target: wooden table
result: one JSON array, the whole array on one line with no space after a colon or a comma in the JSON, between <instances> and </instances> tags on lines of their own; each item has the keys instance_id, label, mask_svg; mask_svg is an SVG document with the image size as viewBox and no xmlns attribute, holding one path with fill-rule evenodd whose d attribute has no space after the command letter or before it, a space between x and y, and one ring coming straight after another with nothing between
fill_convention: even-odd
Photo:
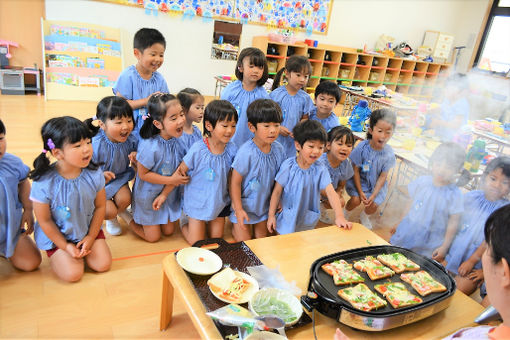
<instances>
[{"instance_id":1,"label":"wooden table","mask_svg":"<svg viewBox=\"0 0 510 340\"><path fill-rule=\"evenodd\" d=\"M362 99L366 100L371 111L384 107L388 107L398 112L414 112L418 109L418 105L403 105L391 102L387 99L383 98L377 98L371 97L367 95L362 91L349 90L349 89L340 86L340 90L345 94L345 98L342 111L341 116L348 116L351 112L355 105Z\"/></svg>"},{"instance_id":2,"label":"wooden table","mask_svg":"<svg viewBox=\"0 0 510 340\"><path fill-rule=\"evenodd\" d=\"M372 245L386 245L385 241L374 233L359 224L354 224L353 229L348 231L333 226L302 232L247 241L246 243L265 265L271 268L278 266L287 281L295 281L298 287L302 289L304 293L308 285L310 267L317 258L340 251ZM438 338L443 337L462 327L472 326L474 318L483 311L483 307L463 293L457 291L454 295L449 308L423 320L391 330L375 333L355 330L321 314L316 312L316 330L318 339L332 339L337 326L352 339L381 339ZM167 329L172 317L172 309L174 294L179 294L195 327L203 339L220 339L220 335L211 319L205 313L206 311L184 271L177 263L173 252L163 260L163 284L160 326L161 330ZM312 324L288 331L287 335L292 339L313 339Z\"/></svg>"}]
</instances>

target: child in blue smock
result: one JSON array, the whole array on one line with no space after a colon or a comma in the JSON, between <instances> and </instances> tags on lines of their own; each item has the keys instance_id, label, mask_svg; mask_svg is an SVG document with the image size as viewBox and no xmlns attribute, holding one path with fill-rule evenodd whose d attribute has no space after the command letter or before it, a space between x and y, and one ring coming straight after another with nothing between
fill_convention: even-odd
<instances>
[{"instance_id":1,"label":"child in blue smock","mask_svg":"<svg viewBox=\"0 0 510 340\"><path fill-rule=\"evenodd\" d=\"M164 37L158 30L150 28L142 28L136 32L133 43L134 47L134 54L138 61L136 65L132 65L125 69L119 76L113 88L113 94L126 98L133 110L135 122L134 133L137 137L144 120L141 118L147 114L147 106L150 96L156 93L169 93L167 84L162 74L156 71L161 67L164 60L164 55L166 47L166 42Z\"/></svg>"},{"instance_id":2,"label":"child in blue smock","mask_svg":"<svg viewBox=\"0 0 510 340\"><path fill-rule=\"evenodd\" d=\"M502 156L494 159L488 164L484 171L481 181L481 190L474 190L464 194L464 210L458 230L446 257L447 264L446 267L450 272L454 274L458 289L468 295L472 294L483 279L483 273L481 267L481 255L486 248L483 231L485 223L488 217L492 212L505 205L509 204L507 197L510 191L510 157Z\"/></svg>"},{"instance_id":3,"label":"child in blue smock","mask_svg":"<svg viewBox=\"0 0 510 340\"><path fill-rule=\"evenodd\" d=\"M237 242L252 239L252 228L255 238L267 237L267 222L269 207L269 202L276 174L285 158L283 147L276 141L282 119L281 109L277 103L269 99L258 99L250 104L247 109L248 123L250 129L254 134L253 139L244 143L238 151L232 165L232 174L230 192L233 210L230 216L230 220L233 224L232 235Z\"/></svg>"},{"instance_id":4,"label":"child in blue smock","mask_svg":"<svg viewBox=\"0 0 510 340\"><path fill-rule=\"evenodd\" d=\"M446 81L445 88L444 99L439 110L438 114L434 112L430 113L430 121L429 126L435 130L435 135L439 137L442 141L452 141L462 125L466 125L469 119L470 107L467 97L469 92L469 84L466 76L462 74L455 74Z\"/></svg>"},{"instance_id":5,"label":"child in blue smock","mask_svg":"<svg viewBox=\"0 0 510 340\"><path fill-rule=\"evenodd\" d=\"M267 61L265 55L260 49L253 47L249 47L242 50L238 58L236 66L235 73L237 80L226 86L221 93L221 99L229 101L237 111L239 118L235 134L232 140L238 148L247 141L253 138L253 133L249 130L246 110L249 104L257 99L265 99L269 98L266 90L263 86L266 82L268 78L268 70Z\"/></svg>"},{"instance_id":6,"label":"child in blue smock","mask_svg":"<svg viewBox=\"0 0 510 340\"><path fill-rule=\"evenodd\" d=\"M85 121L94 135L92 139L93 153L92 161L101 167L105 176L106 208L105 216L106 222L106 229L109 234L116 236L122 234L122 229L117 219L117 215L123 218L128 226L133 217L126 210L131 203L131 193L128 182L134 178L135 172L130 165L131 160L135 161L138 139L131 133L134 127L133 118L133 112L127 101L123 97L110 96L102 99L97 105L96 116ZM99 120L99 127L92 124L94 120Z\"/></svg>"},{"instance_id":7,"label":"child in blue smock","mask_svg":"<svg viewBox=\"0 0 510 340\"><path fill-rule=\"evenodd\" d=\"M112 260L111 254L101 227L105 214L106 199L104 173L92 160L93 150L91 142L91 132L86 124L73 117L66 116L49 119L42 127L43 150L34 161L34 168L29 175L33 182L30 195L37 221L35 225L35 239L39 248L46 251L52 269L59 278L68 282L77 282L84 274L84 259L89 268L97 272L104 272L109 270ZM50 164L49 156L57 160Z\"/></svg>"},{"instance_id":8,"label":"child in blue smock","mask_svg":"<svg viewBox=\"0 0 510 340\"><path fill-rule=\"evenodd\" d=\"M209 238L219 238L223 237L225 217L230 215L230 200L228 190L228 183L231 167L237 148L234 143L230 141L235 132L238 118L237 112L231 103L225 100L214 100L207 105L205 109L203 123L205 137L201 141L195 142L184 158L177 172L190 175L190 182L184 186L183 208L184 212L189 218L189 224L182 226L182 231L189 244L193 244L198 241L206 238L206 224L209 224Z\"/></svg>"},{"instance_id":9,"label":"child in blue smock","mask_svg":"<svg viewBox=\"0 0 510 340\"><path fill-rule=\"evenodd\" d=\"M6 153L6 131L5 126L0 119L0 256L8 259L15 268L24 271L31 271L36 269L41 263L41 256L39 251L32 240L28 235L32 233L34 221L32 203L29 199L30 187L30 183L27 177L29 169L19 158L12 154Z\"/></svg>"},{"instance_id":10,"label":"child in blue smock","mask_svg":"<svg viewBox=\"0 0 510 340\"><path fill-rule=\"evenodd\" d=\"M333 187L340 199L343 208L345 201L343 197L343 193L347 180L353 177L354 172L350 161L349 156L352 152L355 139L351 130L344 126L338 126L331 129L328 133L328 141L326 145L326 151L319 160L326 168L329 173ZM320 218L321 222L328 224L334 224L334 215L328 202L325 193L322 193L321 202L321 214Z\"/></svg>"},{"instance_id":11,"label":"child in blue smock","mask_svg":"<svg viewBox=\"0 0 510 340\"><path fill-rule=\"evenodd\" d=\"M175 172L186 152L178 138L182 136L185 119L181 106L176 97L170 94L157 94L150 98L148 104L148 114L140 131L140 139L136 156L137 162L137 172L133 190L133 197L132 201L133 217L130 226L134 233L148 242L156 242L161 238L161 234L168 236L174 232L176 224L181 214L181 196L177 187L188 182L188 176Z\"/></svg>"},{"instance_id":12,"label":"child in blue smock","mask_svg":"<svg viewBox=\"0 0 510 340\"><path fill-rule=\"evenodd\" d=\"M422 255L433 258L439 262L443 261L453 240L463 209L463 198L456 179L463 166L465 158L465 153L461 146L452 142L448 142L439 145L434 151L429 160L429 167L431 174L419 177L407 185L409 195L412 201L411 206L406 209L407 213L396 229L390 240L391 244L409 249Z\"/></svg>"},{"instance_id":13,"label":"child in blue smock","mask_svg":"<svg viewBox=\"0 0 510 340\"><path fill-rule=\"evenodd\" d=\"M364 208L360 215L360 221L366 227L371 229L372 225L368 216L374 214L386 198L387 190L387 177L389 172L394 166L396 162L394 153L392 148L387 144L393 134L396 124L396 115L393 111L386 109L378 109L373 112L370 118L367 136L367 140L361 141L354 149L350 156L352 162L354 173L353 177L346 184L346 191L351 197L346 206L347 213L351 211L362 203L364 204Z\"/></svg>"},{"instance_id":14,"label":"child in blue smock","mask_svg":"<svg viewBox=\"0 0 510 340\"><path fill-rule=\"evenodd\" d=\"M204 97L197 90L190 88L185 88L177 94L177 98L179 99L186 119L183 129L183 133L179 140L182 144L185 150L189 150L192 145L197 141L202 139L202 133L199 128L192 123L201 123L204 113Z\"/></svg>"},{"instance_id":15,"label":"child in blue smock","mask_svg":"<svg viewBox=\"0 0 510 340\"><path fill-rule=\"evenodd\" d=\"M340 125L338 117L333 111L340 100L341 96L340 89L336 83L329 81L323 81L315 88L315 107L311 110L309 118L319 121L323 126L327 132Z\"/></svg>"},{"instance_id":16,"label":"child in blue smock","mask_svg":"<svg viewBox=\"0 0 510 340\"><path fill-rule=\"evenodd\" d=\"M298 152L297 156L286 159L282 164L276 176L274 188L271 196L267 226L270 233L275 231L279 234L284 234L313 229L318 221L320 213L320 192L324 191L335 213L335 224L340 227L350 229L353 225L344 218L340 200L332 185L328 171L321 162L316 162L322 154L327 140L327 135L321 124L314 120L306 120L297 124L293 130L295 141L295 147ZM281 200L281 212L275 213Z\"/></svg>"},{"instance_id":17,"label":"child in blue smock","mask_svg":"<svg viewBox=\"0 0 510 340\"><path fill-rule=\"evenodd\" d=\"M310 63L306 57L302 56L292 55L286 62L285 66L276 74L270 98L275 101L280 105L283 116L283 120L278 141L281 143L285 150L287 158L296 156L296 150L292 130L302 119L307 119L309 114L314 108L313 102L309 95L303 90L307 85L312 68ZM279 86L280 80L284 71L287 81L287 85Z\"/></svg>"}]
</instances>

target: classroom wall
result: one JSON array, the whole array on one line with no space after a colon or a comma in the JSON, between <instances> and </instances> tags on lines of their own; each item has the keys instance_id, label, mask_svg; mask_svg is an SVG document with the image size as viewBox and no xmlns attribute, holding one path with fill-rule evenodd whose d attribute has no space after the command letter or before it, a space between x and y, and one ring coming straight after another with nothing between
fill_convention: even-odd
<instances>
[{"instance_id":1,"label":"classroom wall","mask_svg":"<svg viewBox=\"0 0 510 340\"><path fill-rule=\"evenodd\" d=\"M455 37L454 46L463 45L469 46L462 53L459 63L459 71L465 71L473 50L473 44L480 29L489 0L334 0L328 35L314 34L310 37L301 32L296 35L301 39L310 38L326 44L362 48L365 43L371 49L381 34L393 36L397 42L405 40L415 49L421 44L425 30L435 30L449 33ZM213 22L204 22L201 17L186 21L179 17L173 17L160 13L157 17L146 15L142 9L95 1L77 0L46 0L46 19L51 20L66 20L91 23L122 28L126 66L136 62L132 50L132 36L140 27L153 27L161 30L167 40L167 49L164 63L160 70L167 80L170 91L174 92L188 86L194 87L207 96L214 94L214 76L221 74L234 74L235 61L216 60L210 59L210 53L213 30ZM262 25L244 25L241 40L241 48L250 46L254 36L268 34L268 29Z\"/></svg>"},{"instance_id":2,"label":"classroom wall","mask_svg":"<svg viewBox=\"0 0 510 340\"><path fill-rule=\"evenodd\" d=\"M41 26L40 18L44 16L45 10L45 4L44 0L0 0L0 39L11 41L18 43L20 47L9 49L12 56L8 63L13 66L33 67L34 63L37 63L38 67L42 69L43 65L42 51Z\"/></svg>"}]
</instances>

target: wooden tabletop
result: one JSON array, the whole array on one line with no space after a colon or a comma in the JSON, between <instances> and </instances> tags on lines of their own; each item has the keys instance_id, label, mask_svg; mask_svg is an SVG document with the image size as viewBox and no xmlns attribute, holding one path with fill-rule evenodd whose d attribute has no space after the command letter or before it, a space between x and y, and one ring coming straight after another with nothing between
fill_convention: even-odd
<instances>
[{"instance_id":1,"label":"wooden tabletop","mask_svg":"<svg viewBox=\"0 0 510 340\"><path fill-rule=\"evenodd\" d=\"M288 282L295 281L297 285L305 293L308 285L310 267L317 258L333 253L354 248L364 247L374 245L386 245L387 242L360 224L354 224L353 229L348 231L333 226L297 233L247 241L246 243L265 265L271 268L279 267L280 271ZM316 312L316 331L318 339L333 339L337 326L352 339L367 339L377 337L377 339L440 338L445 336L460 328L473 325L473 319L483 311L483 307L462 293L457 291L452 298L451 305L445 310L423 320L391 330L375 333L355 330L321 314ZM163 261L164 272L173 287L174 292L179 294L184 302L188 313L198 331L203 339L217 339L221 337L214 324L209 317L205 315L205 309L182 268L177 264L174 254L170 254ZM290 339L313 339L312 324L286 332Z\"/></svg>"}]
</instances>

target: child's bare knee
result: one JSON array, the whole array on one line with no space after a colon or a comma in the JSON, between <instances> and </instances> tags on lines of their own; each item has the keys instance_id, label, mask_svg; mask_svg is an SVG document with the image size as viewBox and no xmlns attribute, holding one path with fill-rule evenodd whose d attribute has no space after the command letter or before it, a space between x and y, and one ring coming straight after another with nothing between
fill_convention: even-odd
<instances>
[{"instance_id":1,"label":"child's bare knee","mask_svg":"<svg viewBox=\"0 0 510 340\"><path fill-rule=\"evenodd\" d=\"M80 269L70 269L59 275L59 276L62 280L67 282L72 283L80 281L83 275L84 271L83 269L79 270Z\"/></svg>"},{"instance_id":2,"label":"child's bare knee","mask_svg":"<svg viewBox=\"0 0 510 340\"><path fill-rule=\"evenodd\" d=\"M148 234L150 235L146 235L145 238L146 241L152 243L158 242L160 240L161 236L160 234Z\"/></svg>"}]
</instances>

